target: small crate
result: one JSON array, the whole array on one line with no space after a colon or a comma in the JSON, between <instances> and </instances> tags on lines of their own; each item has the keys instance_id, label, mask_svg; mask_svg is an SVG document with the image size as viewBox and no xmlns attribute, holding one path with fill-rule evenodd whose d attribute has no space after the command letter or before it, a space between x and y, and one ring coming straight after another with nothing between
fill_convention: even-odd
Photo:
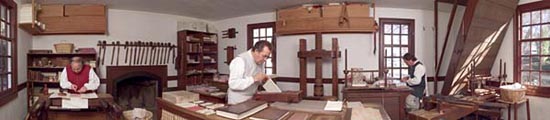
<instances>
[{"instance_id":1,"label":"small crate","mask_svg":"<svg viewBox=\"0 0 550 120\"><path fill-rule=\"evenodd\" d=\"M73 53L74 49L74 44L72 43L59 43L54 45L56 53Z\"/></svg>"},{"instance_id":2,"label":"small crate","mask_svg":"<svg viewBox=\"0 0 550 120\"><path fill-rule=\"evenodd\" d=\"M504 101L511 102L518 102L525 99L525 94L526 90L525 88L517 89L511 89L501 88L500 92L501 96L500 98Z\"/></svg>"}]
</instances>

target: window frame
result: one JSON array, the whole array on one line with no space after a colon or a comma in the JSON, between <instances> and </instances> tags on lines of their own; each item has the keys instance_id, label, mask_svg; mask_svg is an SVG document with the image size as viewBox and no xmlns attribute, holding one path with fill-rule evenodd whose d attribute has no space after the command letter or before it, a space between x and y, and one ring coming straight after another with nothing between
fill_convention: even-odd
<instances>
[{"instance_id":1,"label":"window frame","mask_svg":"<svg viewBox=\"0 0 550 120\"><path fill-rule=\"evenodd\" d=\"M520 30L523 25L521 24L522 20L521 17L522 13L534 11L539 10L550 9L550 2L540 1L537 2L534 2L521 5L518 6L516 10L516 14L514 16L513 21L514 19L513 35L514 57L513 61L514 65L513 70L513 76L514 82L518 82L523 84L521 79L521 71L522 73L521 66L521 61L522 57L521 52L521 45L522 45L520 40L522 40L520 32L523 32ZM550 97L550 86L540 86L541 84L537 86L524 84L526 86L527 90L526 94L528 95L544 97ZM528 41L550 41L550 38L538 38L534 39L530 38L525 41ZM530 59L534 55L528 55ZM539 79L543 79L542 78L539 73ZM541 36L542 34L542 27L541 29ZM535 55L541 57L540 53L539 55ZM541 46L542 46L542 42L541 42Z\"/></svg>"},{"instance_id":2,"label":"window frame","mask_svg":"<svg viewBox=\"0 0 550 120\"><path fill-rule=\"evenodd\" d=\"M18 63L17 47L17 43L18 33L17 35L18 28L17 19L18 15L17 13L18 9L17 8L17 4L12 0L0 0L0 4L5 5L10 12L9 13L9 22L7 22L9 25L9 38L3 37L5 36L0 36L2 40L3 39L8 39L11 43L11 72L6 73L11 75L11 88L7 88L5 91L1 91L0 94L0 107L7 104L8 103L16 98L18 94L18 71L17 67Z\"/></svg>"},{"instance_id":3,"label":"window frame","mask_svg":"<svg viewBox=\"0 0 550 120\"><path fill-rule=\"evenodd\" d=\"M275 31L276 31L276 26L275 22L263 22L265 23L260 23L248 24L247 27L247 49L251 49L252 48L254 44L253 38L253 31L254 29L263 28L267 28L271 27L273 32L271 37L272 39L271 45L272 43L272 45L271 58L272 65L271 70L272 68L272 73L270 74L276 74L277 69L276 55L276 48L277 50L276 43L277 43ZM265 73L268 74L270 73Z\"/></svg>"},{"instance_id":4,"label":"window frame","mask_svg":"<svg viewBox=\"0 0 550 120\"><path fill-rule=\"evenodd\" d=\"M385 45L384 41L384 34L385 36L384 29L384 25L387 24L408 24L408 32L407 34L409 38L408 39L408 45L406 45L408 48L408 53L415 53L415 43L414 45L415 39L414 41L415 35L415 20L413 19L390 18L389 18L379 18L380 25L378 34L379 40L379 47L380 45L379 54L379 60L380 76L384 76L384 72L388 69L386 65L386 61L385 50L386 47L402 47L405 45ZM398 56L393 56L394 58L397 57L401 60L401 56L405 53L402 54ZM408 67L404 66L406 67L397 68L400 69L405 69ZM388 51L388 55L392 53ZM399 64L403 64L405 63L401 63Z\"/></svg>"}]
</instances>

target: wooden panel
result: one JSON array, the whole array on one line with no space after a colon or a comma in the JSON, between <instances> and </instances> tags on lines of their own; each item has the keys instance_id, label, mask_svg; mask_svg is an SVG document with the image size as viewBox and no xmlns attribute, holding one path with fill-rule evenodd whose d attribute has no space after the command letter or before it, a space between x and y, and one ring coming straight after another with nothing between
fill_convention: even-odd
<instances>
[{"instance_id":1,"label":"wooden panel","mask_svg":"<svg viewBox=\"0 0 550 120\"><path fill-rule=\"evenodd\" d=\"M370 17L370 9L369 4L349 4L351 5L346 5L347 17ZM324 5L322 9L322 17L340 17L344 16L342 12L344 6L342 5Z\"/></svg>"},{"instance_id":2,"label":"wooden panel","mask_svg":"<svg viewBox=\"0 0 550 120\"><path fill-rule=\"evenodd\" d=\"M288 33L307 32L313 32L316 30L321 29L322 21L321 23L321 18L304 18L302 19L281 20L278 20L276 23L276 33Z\"/></svg>"},{"instance_id":3,"label":"wooden panel","mask_svg":"<svg viewBox=\"0 0 550 120\"><path fill-rule=\"evenodd\" d=\"M405 116L400 116L400 109L402 109L399 104L395 104L398 103L399 103L399 97L385 97L384 100L384 104L383 104L386 111L393 120L399 120L397 119L401 118Z\"/></svg>"},{"instance_id":4,"label":"wooden panel","mask_svg":"<svg viewBox=\"0 0 550 120\"><path fill-rule=\"evenodd\" d=\"M60 17L64 16L64 5L60 4L49 4L47 5L40 5L41 9L39 10L38 17Z\"/></svg>"},{"instance_id":5,"label":"wooden panel","mask_svg":"<svg viewBox=\"0 0 550 120\"><path fill-rule=\"evenodd\" d=\"M77 111L52 111L48 112L48 119L55 120L95 120L108 119L107 114L99 112L95 112L87 111L83 112Z\"/></svg>"},{"instance_id":6,"label":"wooden panel","mask_svg":"<svg viewBox=\"0 0 550 120\"><path fill-rule=\"evenodd\" d=\"M82 4L79 4L75 5L65 5L65 10L64 12L65 16L105 16L106 12L105 11L105 6L103 5L90 5L92 4L86 5Z\"/></svg>"},{"instance_id":7,"label":"wooden panel","mask_svg":"<svg viewBox=\"0 0 550 120\"><path fill-rule=\"evenodd\" d=\"M280 20L276 21L276 33L281 35L292 34L302 34L306 33L325 32L332 32L336 33L343 32L371 32L376 30L374 24L375 26L375 20L371 17L352 17L348 18L349 22L343 22L340 25L340 19L335 17L333 18L329 18L323 17L325 18L306 18L302 19Z\"/></svg>"},{"instance_id":8,"label":"wooden panel","mask_svg":"<svg viewBox=\"0 0 550 120\"><path fill-rule=\"evenodd\" d=\"M374 29L374 25L375 23L374 18L370 17L352 17L348 18L349 22L345 22L343 21L341 22L340 18L335 17L333 18L326 18L326 17L322 19L322 25L323 23L322 29L325 30L329 31L334 30L366 30L364 31L372 30L376 30Z\"/></svg>"},{"instance_id":9,"label":"wooden panel","mask_svg":"<svg viewBox=\"0 0 550 120\"><path fill-rule=\"evenodd\" d=\"M94 34L101 34L106 32L107 25L107 21L105 16L74 16L70 17L45 17L41 18L41 20L45 25L46 23L46 28L42 34L76 34L81 33Z\"/></svg>"},{"instance_id":10,"label":"wooden panel","mask_svg":"<svg viewBox=\"0 0 550 120\"><path fill-rule=\"evenodd\" d=\"M304 7L294 7L296 8L281 9L277 11L277 20L283 20L296 19L313 18L317 18L321 17L321 12L319 8L313 8L310 10Z\"/></svg>"}]
</instances>

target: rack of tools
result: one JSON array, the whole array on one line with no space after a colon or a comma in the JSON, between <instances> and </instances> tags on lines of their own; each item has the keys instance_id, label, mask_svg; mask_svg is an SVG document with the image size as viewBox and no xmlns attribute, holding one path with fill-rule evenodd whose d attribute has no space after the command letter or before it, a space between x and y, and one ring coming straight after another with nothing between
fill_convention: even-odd
<instances>
[{"instance_id":1,"label":"rack of tools","mask_svg":"<svg viewBox=\"0 0 550 120\"><path fill-rule=\"evenodd\" d=\"M110 65L117 65L123 64L132 66L137 65L161 65L170 64L170 62L175 63L176 55L176 50L175 52L176 45L171 43L156 42L134 41L127 41L123 42L117 41L112 41L110 44L106 41L98 41L99 53L97 59L101 65L105 65L105 59L109 59L109 58L106 58L106 54L111 53L110 57L110 61ZM111 52L105 52L109 50Z\"/></svg>"}]
</instances>

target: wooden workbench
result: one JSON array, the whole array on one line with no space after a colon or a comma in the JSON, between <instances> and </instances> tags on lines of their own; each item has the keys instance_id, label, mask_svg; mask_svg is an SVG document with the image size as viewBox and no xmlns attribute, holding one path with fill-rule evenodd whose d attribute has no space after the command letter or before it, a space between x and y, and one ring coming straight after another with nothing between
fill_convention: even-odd
<instances>
[{"instance_id":1,"label":"wooden workbench","mask_svg":"<svg viewBox=\"0 0 550 120\"><path fill-rule=\"evenodd\" d=\"M406 114L405 107L405 100L412 90L408 87L396 88L381 88L375 89L363 87L347 87L342 90L344 100L351 101L359 101L365 104L369 103L382 105L385 110L393 120L400 120L405 119Z\"/></svg>"},{"instance_id":2,"label":"wooden workbench","mask_svg":"<svg viewBox=\"0 0 550 120\"><path fill-rule=\"evenodd\" d=\"M49 119L49 120L53 119L58 120L95 120L99 119L108 120L116 120L121 119L122 111L121 107L117 105L114 101L113 97L109 94L102 93L98 93L98 98L93 99L89 99L88 104L88 109L67 109L61 108L61 104L62 98L49 98L50 95L40 95L39 99L37 100L36 104L33 105L29 111L29 119L45 120Z\"/></svg>"}]
</instances>

